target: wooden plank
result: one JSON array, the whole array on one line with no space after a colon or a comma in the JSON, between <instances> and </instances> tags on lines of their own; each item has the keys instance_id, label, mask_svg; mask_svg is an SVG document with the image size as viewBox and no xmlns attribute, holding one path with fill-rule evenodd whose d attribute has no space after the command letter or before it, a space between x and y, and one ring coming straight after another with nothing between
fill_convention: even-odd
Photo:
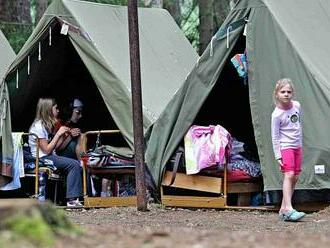
<instances>
[{"instance_id":1,"label":"wooden plank","mask_svg":"<svg viewBox=\"0 0 330 248\"><path fill-rule=\"evenodd\" d=\"M110 168L88 168L88 172L94 175L106 174L110 175L119 174L135 174L135 168L118 168L114 169Z\"/></svg>"},{"instance_id":2,"label":"wooden plank","mask_svg":"<svg viewBox=\"0 0 330 248\"><path fill-rule=\"evenodd\" d=\"M226 185L228 185L227 189L227 193L246 193L257 192L261 192L262 190L261 184L257 182L230 182Z\"/></svg>"},{"instance_id":3,"label":"wooden plank","mask_svg":"<svg viewBox=\"0 0 330 248\"><path fill-rule=\"evenodd\" d=\"M163 195L161 200L162 204L166 206L179 207L186 207L207 208L225 208L226 204L225 198L223 197L204 197L184 196L164 195Z\"/></svg>"},{"instance_id":4,"label":"wooden plank","mask_svg":"<svg viewBox=\"0 0 330 248\"><path fill-rule=\"evenodd\" d=\"M85 197L84 200L84 206L85 208L100 207L106 207L125 206L136 206L137 202L137 200L136 196L132 196L128 197Z\"/></svg>"},{"instance_id":5,"label":"wooden plank","mask_svg":"<svg viewBox=\"0 0 330 248\"><path fill-rule=\"evenodd\" d=\"M183 173L176 173L176 177L174 183L170 186L173 187L194 190L213 193L221 193L222 183L222 179L217 177L211 177L196 175L187 175ZM162 184L163 186L167 186L170 184L172 176L172 172L170 171L166 171L163 179Z\"/></svg>"}]
</instances>

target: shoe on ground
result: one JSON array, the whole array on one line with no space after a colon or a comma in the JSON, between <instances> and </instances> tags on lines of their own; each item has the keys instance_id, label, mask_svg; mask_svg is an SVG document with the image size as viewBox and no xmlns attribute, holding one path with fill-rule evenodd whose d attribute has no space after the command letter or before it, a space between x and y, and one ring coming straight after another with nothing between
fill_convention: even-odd
<instances>
[{"instance_id":1,"label":"shoe on ground","mask_svg":"<svg viewBox=\"0 0 330 248\"><path fill-rule=\"evenodd\" d=\"M82 208L83 206L79 200L80 199L75 199L77 200L72 200L67 202L67 207L72 208Z\"/></svg>"},{"instance_id":2,"label":"shoe on ground","mask_svg":"<svg viewBox=\"0 0 330 248\"><path fill-rule=\"evenodd\" d=\"M294 209L292 210L287 212L281 213L279 213L279 216L280 220L285 221L296 222L302 219L306 214L303 212L298 212L298 211Z\"/></svg>"}]
</instances>

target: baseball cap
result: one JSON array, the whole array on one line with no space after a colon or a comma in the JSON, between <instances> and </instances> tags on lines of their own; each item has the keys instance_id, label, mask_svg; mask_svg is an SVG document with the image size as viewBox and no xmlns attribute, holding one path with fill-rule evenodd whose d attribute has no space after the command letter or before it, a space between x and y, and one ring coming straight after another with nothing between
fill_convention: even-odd
<instances>
[{"instance_id":1,"label":"baseball cap","mask_svg":"<svg viewBox=\"0 0 330 248\"><path fill-rule=\"evenodd\" d=\"M78 99L74 99L73 104L73 108L82 108L83 107L83 103Z\"/></svg>"}]
</instances>

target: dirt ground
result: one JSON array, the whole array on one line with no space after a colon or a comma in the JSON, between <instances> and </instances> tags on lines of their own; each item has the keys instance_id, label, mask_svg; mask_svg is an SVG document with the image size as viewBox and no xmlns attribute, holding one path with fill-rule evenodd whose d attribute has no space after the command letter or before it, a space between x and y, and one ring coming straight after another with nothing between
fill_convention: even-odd
<instances>
[{"instance_id":1,"label":"dirt ground","mask_svg":"<svg viewBox=\"0 0 330 248\"><path fill-rule=\"evenodd\" d=\"M295 223L278 221L278 213L274 212L239 210L190 209L172 208L163 208L159 205L153 204L148 207L149 211L145 212L140 212L134 207L110 208L68 211L67 215L70 219L84 230L84 234L77 237L67 237L58 241L56 247L76 247L93 247L97 248L106 247L192 247L196 248L205 247L319 247L330 247L330 208L308 214L302 221Z\"/></svg>"}]
</instances>

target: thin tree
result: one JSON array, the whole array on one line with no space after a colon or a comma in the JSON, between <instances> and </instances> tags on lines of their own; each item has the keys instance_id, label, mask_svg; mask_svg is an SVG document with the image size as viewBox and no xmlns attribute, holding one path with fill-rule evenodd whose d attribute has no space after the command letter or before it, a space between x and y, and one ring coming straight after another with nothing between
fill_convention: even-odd
<instances>
[{"instance_id":1,"label":"thin tree","mask_svg":"<svg viewBox=\"0 0 330 248\"><path fill-rule=\"evenodd\" d=\"M171 15L178 24L180 25L182 19L182 15L180 5L180 1L178 0L165 0L163 4L163 7L168 10Z\"/></svg>"},{"instance_id":2,"label":"thin tree","mask_svg":"<svg viewBox=\"0 0 330 248\"><path fill-rule=\"evenodd\" d=\"M200 55L204 51L213 35L214 26L213 15L213 0L198 0L199 12L199 19L200 23L199 26L199 51Z\"/></svg>"},{"instance_id":3,"label":"thin tree","mask_svg":"<svg viewBox=\"0 0 330 248\"><path fill-rule=\"evenodd\" d=\"M47 8L48 4L48 0L36 0L36 10L35 23L36 23L40 20L44 13Z\"/></svg>"},{"instance_id":4,"label":"thin tree","mask_svg":"<svg viewBox=\"0 0 330 248\"><path fill-rule=\"evenodd\" d=\"M227 16L230 10L230 1L228 0L217 0L219 1L214 1L214 29L215 27L214 34L217 30L221 25Z\"/></svg>"},{"instance_id":5,"label":"thin tree","mask_svg":"<svg viewBox=\"0 0 330 248\"><path fill-rule=\"evenodd\" d=\"M30 1L28 0L10 0L12 1L4 0L0 0L0 20L8 22L31 24L30 5Z\"/></svg>"}]
</instances>

